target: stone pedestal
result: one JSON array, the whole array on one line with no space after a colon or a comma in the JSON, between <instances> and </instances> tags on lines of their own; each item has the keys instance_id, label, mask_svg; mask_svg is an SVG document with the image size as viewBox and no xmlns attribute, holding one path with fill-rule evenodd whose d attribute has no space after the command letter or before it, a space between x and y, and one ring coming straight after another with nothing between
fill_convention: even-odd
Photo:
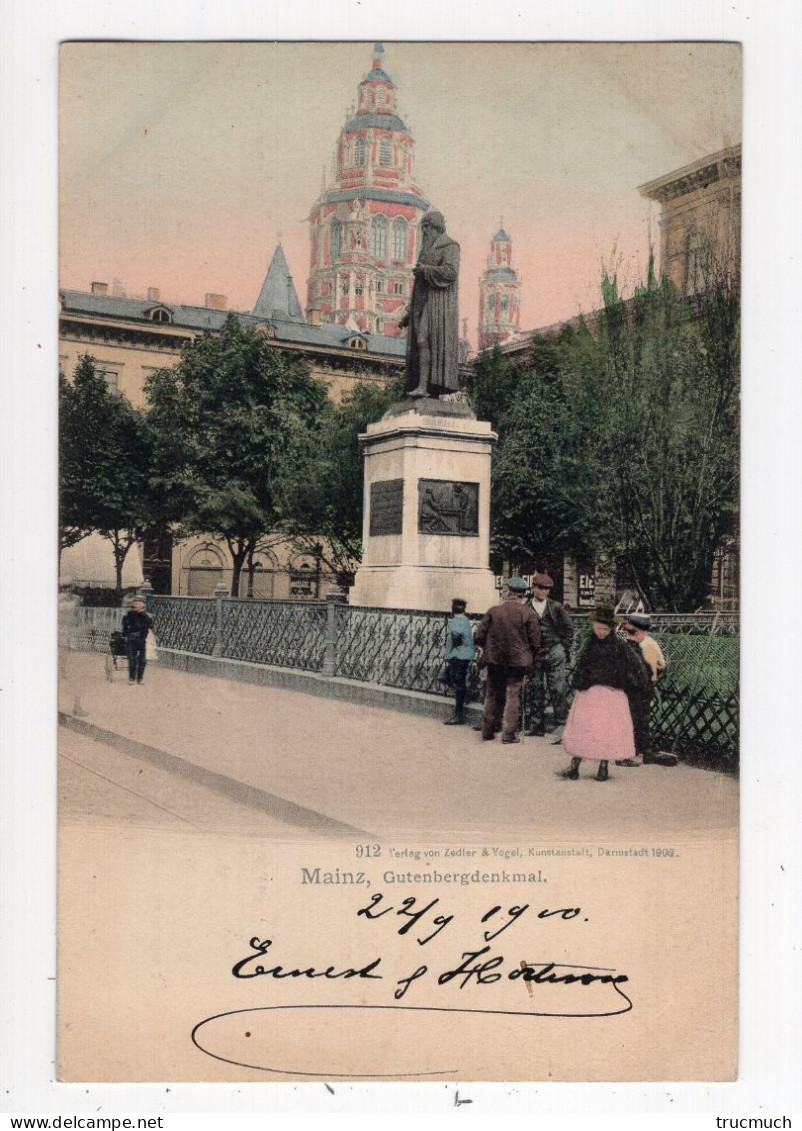
<instances>
[{"instance_id":1,"label":"stone pedestal","mask_svg":"<svg viewBox=\"0 0 802 1131\"><path fill-rule=\"evenodd\" d=\"M452 596L464 597L470 612L482 612L499 600L489 562L489 544L491 451L496 438L489 423L477 421L467 404L426 398L411 398L392 407L381 421L371 425L361 438L365 459L364 554L351 594L351 604L375 607L449 611Z\"/></svg>"}]
</instances>

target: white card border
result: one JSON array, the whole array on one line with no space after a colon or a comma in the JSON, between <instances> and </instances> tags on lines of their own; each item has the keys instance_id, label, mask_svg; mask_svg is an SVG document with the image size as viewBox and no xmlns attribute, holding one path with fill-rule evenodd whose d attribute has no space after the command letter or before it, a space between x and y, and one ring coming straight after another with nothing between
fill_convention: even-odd
<instances>
[{"instance_id":1,"label":"white card border","mask_svg":"<svg viewBox=\"0 0 802 1131\"><path fill-rule=\"evenodd\" d=\"M793 966L800 925L792 795L800 780L793 677L799 672L793 570L801 549L795 497L802 482L798 353L793 344L799 288L800 220L793 195L801 165L797 126L799 25L791 0L757 3L659 4L638 0L572 5L539 2L536 9L466 4L439 15L425 3L272 3L269 12L236 0L204 7L181 0L140 0L136 7L103 0L92 3L14 0L2 16L3 246L13 251L3 271L2 331L5 389L1 426L3 527L0 558L4 596L0 682L3 699L3 896L2 968L9 977L11 1026L3 1029L1 1058L13 1071L4 1109L16 1111L244 1111L267 1108L292 1109L273 1085L168 1085L63 1085L52 1081L55 1040L54 822L55 660L55 559L48 532L55 529L56 212L57 47L68 38L149 39L726 39L744 42L745 108L744 143L744 382L743 667L742 974L740 1079L732 1085L471 1085L472 1115L481 1110L603 1112L772 1112L799 1109ZM349 1090L352 1105L362 1110L432 1109L433 1085L367 1085ZM300 1111L345 1110L316 1084L294 1089ZM11 1031L16 1035L13 1056L5 1046Z\"/></svg>"}]
</instances>

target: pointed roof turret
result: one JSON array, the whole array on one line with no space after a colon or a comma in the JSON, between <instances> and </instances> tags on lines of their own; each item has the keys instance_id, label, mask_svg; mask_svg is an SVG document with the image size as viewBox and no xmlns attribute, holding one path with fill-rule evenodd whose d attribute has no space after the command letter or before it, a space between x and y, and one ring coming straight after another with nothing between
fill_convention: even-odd
<instances>
[{"instance_id":1,"label":"pointed roof turret","mask_svg":"<svg viewBox=\"0 0 802 1131\"><path fill-rule=\"evenodd\" d=\"M487 263L487 270L484 277L489 278L506 276L518 278L511 265L511 238L506 232L501 221L497 233L492 237L490 253Z\"/></svg>"},{"instance_id":2,"label":"pointed roof turret","mask_svg":"<svg viewBox=\"0 0 802 1131\"><path fill-rule=\"evenodd\" d=\"M281 243L279 242L275 250L258 298L252 312L255 316L269 319L274 318L294 322L306 322L304 317Z\"/></svg>"}]
</instances>

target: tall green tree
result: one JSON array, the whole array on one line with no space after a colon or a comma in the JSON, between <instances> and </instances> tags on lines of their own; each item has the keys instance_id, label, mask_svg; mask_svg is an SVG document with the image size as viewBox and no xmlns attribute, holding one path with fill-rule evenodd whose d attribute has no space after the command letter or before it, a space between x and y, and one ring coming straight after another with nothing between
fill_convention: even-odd
<instances>
[{"instance_id":1,"label":"tall green tree","mask_svg":"<svg viewBox=\"0 0 802 1131\"><path fill-rule=\"evenodd\" d=\"M178 525L178 536L204 533L221 538L227 544L233 563L231 593L238 596L242 570L267 534L290 527L300 488L315 459L327 402L326 387L310 376L308 366L288 359L262 336L246 328L231 315L218 335L206 333L183 348L178 366L151 374L146 387L153 446L152 478L165 502L165 515Z\"/></svg>"},{"instance_id":2,"label":"tall green tree","mask_svg":"<svg viewBox=\"0 0 802 1131\"><path fill-rule=\"evenodd\" d=\"M94 528L94 515L90 513L89 496L85 488L90 465L85 462L87 451L87 437L83 429L85 415L81 410L80 400L73 385L61 371L59 377L59 551L76 544L91 533ZM86 363L86 359L81 359L76 375Z\"/></svg>"},{"instance_id":3,"label":"tall green tree","mask_svg":"<svg viewBox=\"0 0 802 1131\"><path fill-rule=\"evenodd\" d=\"M328 403L321 439L308 473L298 492L297 505L292 523L297 543L319 556L336 573L353 573L361 559L364 486L364 460L358 437L372 423L380 419L390 406L404 397L403 382L395 381L385 386L372 382L357 385L345 395L341 404Z\"/></svg>"},{"instance_id":4,"label":"tall green tree","mask_svg":"<svg viewBox=\"0 0 802 1131\"><path fill-rule=\"evenodd\" d=\"M60 547L74 544L91 531L97 531L111 543L115 563L116 589L121 592L123 567L127 555L154 516L154 502L149 479L150 443L145 414L109 387L89 355L80 358L71 383L61 374L60 381Z\"/></svg>"},{"instance_id":5,"label":"tall green tree","mask_svg":"<svg viewBox=\"0 0 802 1131\"><path fill-rule=\"evenodd\" d=\"M637 289L629 311L620 300L614 280L605 280L605 306L599 329L597 368L606 391L606 426L599 457L611 520L605 540L611 553L622 560L636 585L656 607L684 611L700 606L708 591L714 555L724 534L731 532L737 511L739 430L738 309L716 284L692 301L682 297L666 277L658 282L651 275L645 287ZM726 318L714 313L724 307Z\"/></svg>"},{"instance_id":6,"label":"tall green tree","mask_svg":"<svg viewBox=\"0 0 802 1131\"><path fill-rule=\"evenodd\" d=\"M598 551L599 503L589 488L595 471L586 430L588 414L583 402L588 400L593 368L589 361L594 341L582 322L578 331L567 329L556 338L537 339L531 364L514 364L497 349L478 360L468 390L477 416L491 421L499 437L493 461L491 519L491 550L516 564L548 551L566 553L585 559ZM578 373L584 376L570 392L566 388L566 375Z\"/></svg>"},{"instance_id":7,"label":"tall green tree","mask_svg":"<svg viewBox=\"0 0 802 1131\"><path fill-rule=\"evenodd\" d=\"M480 361L470 392L478 413L488 415L500 433L493 473L492 535L494 547L508 557L550 550L611 559L655 607L685 611L699 606L707 593L716 548L736 522L738 486L739 318L738 275L731 262L717 262L711 252L705 285L693 299L684 299L667 279L657 280L651 267L646 281L627 303L620 296L615 276L602 278L602 306L591 333L585 325L535 346L536 364L516 368L498 352Z\"/></svg>"}]
</instances>

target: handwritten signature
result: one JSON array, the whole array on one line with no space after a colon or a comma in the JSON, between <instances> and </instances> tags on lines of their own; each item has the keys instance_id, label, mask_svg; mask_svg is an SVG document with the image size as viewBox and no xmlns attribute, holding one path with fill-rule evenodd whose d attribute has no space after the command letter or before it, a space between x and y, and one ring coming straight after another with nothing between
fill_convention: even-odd
<instances>
[{"instance_id":1,"label":"handwritten signature","mask_svg":"<svg viewBox=\"0 0 802 1131\"><path fill-rule=\"evenodd\" d=\"M611 1018L633 1010L633 1001L622 988L630 977L613 969L548 961L510 960L490 943L523 920L530 907L525 904L505 908L495 904L481 916L482 938L475 946L461 950L457 958L417 963L402 974L381 952L365 961L347 963L327 961L310 964L284 959L274 939L256 936L250 939L250 952L235 963L230 973L237 979L268 979L268 984L297 980L359 984L384 981L393 985L392 1002L363 1001L332 1004L277 1004L223 1012L200 1021L192 1031L192 1040L203 1053L228 1063L289 1075L316 1076L351 1075L338 1071L319 1072L289 1068L282 1070L266 1063L260 1053L241 1052L239 1020L248 1015L258 1016L272 1011L319 1011L310 1016L325 1017L327 1010L394 1011L480 1015L525 1018ZM369 923L389 917L386 927L423 949L455 922L455 915L444 914L438 897L425 904L412 896L402 899L397 907L388 901L378 892L355 915ZM527 985L533 1009L505 1008L507 1001L495 999L498 991L484 1004L485 991L462 1004L451 997L436 1001L443 986L461 991L519 981ZM582 918L582 908L544 908L530 916L530 920L556 919L560 923ZM426 1004L400 1004L416 982L430 987ZM450 1074L451 1068L411 1072L413 1076ZM392 1070L377 1075L405 1075ZM398 961L397 946L393 951L392 963ZM360 1079L372 1075L359 1072ZM245 1030L248 1039L253 1031Z\"/></svg>"}]
</instances>

